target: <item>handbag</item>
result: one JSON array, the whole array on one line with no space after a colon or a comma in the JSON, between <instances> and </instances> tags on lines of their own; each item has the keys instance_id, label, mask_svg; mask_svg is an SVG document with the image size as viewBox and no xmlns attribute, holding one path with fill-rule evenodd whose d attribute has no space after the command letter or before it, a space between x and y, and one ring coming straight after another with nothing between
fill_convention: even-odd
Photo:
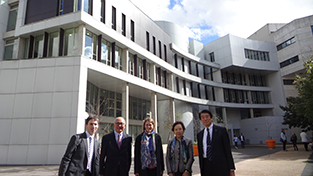
<instances>
[{"instance_id":1,"label":"handbag","mask_svg":"<svg viewBox=\"0 0 313 176\"><path fill-rule=\"evenodd\" d=\"M280 140L280 142L283 142L284 141L281 137Z\"/></svg>"}]
</instances>

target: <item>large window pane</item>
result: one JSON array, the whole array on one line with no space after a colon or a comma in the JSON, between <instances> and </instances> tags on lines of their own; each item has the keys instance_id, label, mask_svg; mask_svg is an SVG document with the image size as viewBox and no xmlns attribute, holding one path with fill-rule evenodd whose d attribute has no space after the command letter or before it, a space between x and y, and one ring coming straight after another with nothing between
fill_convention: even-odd
<instances>
[{"instance_id":1,"label":"large window pane","mask_svg":"<svg viewBox=\"0 0 313 176\"><path fill-rule=\"evenodd\" d=\"M16 39L11 39L13 40L7 40L6 43L4 50L4 58L2 59L6 60L13 59L13 53L17 52L16 49Z\"/></svg>"},{"instance_id":2,"label":"large window pane","mask_svg":"<svg viewBox=\"0 0 313 176\"><path fill-rule=\"evenodd\" d=\"M74 3L73 12L79 11L81 8L81 0L74 0Z\"/></svg>"},{"instance_id":3,"label":"large window pane","mask_svg":"<svg viewBox=\"0 0 313 176\"><path fill-rule=\"evenodd\" d=\"M110 43L103 39L102 38L101 50L102 54L101 52L101 62L107 64L108 64L108 60L110 59L110 53L111 47Z\"/></svg>"},{"instance_id":4,"label":"large window pane","mask_svg":"<svg viewBox=\"0 0 313 176\"><path fill-rule=\"evenodd\" d=\"M85 44L84 55L89 58L92 58L92 41L93 43L92 39L93 41L92 37L92 33L91 32L87 30L86 32L85 39Z\"/></svg>"},{"instance_id":5,"label":"large window pane","mask_svg":"<svg viewBox=\"0 0 313 176\"><path fill-rule=\"evenodd\" d=\"M97 35L93 34L92 37L94 38L92 39L93 45L93 59L96 60L97 60Z\"/></svg>"},{"instance_id":6,"label":"large window pane","mask_svg":"<svg viewBox=\"0 0 313 176\"><path fill-rule=\"evenodd\" d=\"M48 55L49 57L53 56L51 57L56 57L58 56L59 36L58 32L53 32L55 33L50 33L49 44L49 50Z\"/></svg>"},{"instance_id":7,"label":"large window pane","mask_svg":"<svg viewBox=\"0 0 313 176\"><path fill-rule=\"evenodd\" d=\"M86 13L91 14L91 0L84 0L84 10Z\"/></svg>"},{"instance_id":8,"label":"large window pane","mask_svg":"<svg viewBox=\"0 0 313 176\"><path fill-rule=\"evenodd\" d=\"M43 54L43 43L44 45L43 41L44 43L43 39L43 35L41 35L36 37L35 36L35 41L34 54L34 58L41 58Z\"/></svg>"},{"instance_id":9,"label":"large window pane","mask_svg":"<svg viewBox=\"0 0 313 176\"><path fill-rule=\"evenodd\" d=\"M73 34L73 29L67 29L65 32L64 49L64 54L65 56L70 55L72 55L73 49L73 44L72 46L74 38L72 37L74 37Z\"/></svg>"},{"instance_id":10,"label":"large window pane","mask_svg":"<svg viewBox=\"0 0 313 176\"><path fill-rule=\"evenodd\" d=\"M118 69L122 70L122 56L121 58L122 53L122 49L116 46L115 49L115 68Z\"/></svg>"},{"instance_id":11,"label":"large window pane","mask_svg":"<svg viewBox=\"0 0 313 176\"><path fill-rule=\"evenodd\" d=\"M11 6L10 9L8 20L7 31L15 30L16 23L17 17L18 8L18 4Z\"/></svg>"},{"instance_id":12,"label":"large window pane","mask_svg":"<svg viewBox=\"0 0 313 176\"><path fill-rule=\"evenodd\" d=\"M23 58L26 58L24 59L28 58L29 49L29 45L30 39L28 38L26 39L25 40L25 45L24 50L24 54Z\"/></svg>"}]
</instances>

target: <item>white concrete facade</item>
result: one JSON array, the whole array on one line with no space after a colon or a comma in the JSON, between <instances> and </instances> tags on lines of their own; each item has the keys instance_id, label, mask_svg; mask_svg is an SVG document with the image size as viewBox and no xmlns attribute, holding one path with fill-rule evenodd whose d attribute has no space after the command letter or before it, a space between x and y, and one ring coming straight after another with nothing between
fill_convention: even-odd
<instances>
[{"instance_id":1,"label":"white concrete facade","mask_svg":"<svg viewBox=\"0 0 313 176\"><path fill-rule=\"evenodd\" d=\"M184 36L184 30L174 23L160 21L154 22L128 0L105 1L104 17L100 10L101 0L93 0L91 14L80 10L28 23L27 11L30 7L29 3L37 0L10 0L0 5L0 13L8 19L10 8L15 4L19 4L15 30L6 31L8 22L2 17L0 21L0 164L59 164L71 135L84 131L84 120L87 116L88 106L102 98L108 98L112 106L107 108L108 112L100 116L99 138L108 131L116 116L123 116L128 124L125 131L134 137L141 132L142 119L149 116L156 120L157 130L165 144L171 136L171 124L177 120L183 121L186 127L185 136L195 140L196 133L203 129L197 113L206 108L214 113L214 123L227 127L231 136L242 132L252 144L262 143L269 138L279 140L279 131L288 127L281 125L283 115L278 105L286 105L275 42L250 40L228 35L206 45L196 41L188 41L187 35ZM247 59L246 50L261 53L268 53L269 61ZM32 56L31 43L36 51L38 45L42 46L42 51L47 51L47 56ZM16 39L13 44L15 51L10 58L4 58L4 54L10 51L7 46L12 39ZM63 54L70 39L74 39L72 54ZM49 56L49 45L58 45L57 56ZM240 75L240 84L236 78L226 78L224 75ZM51 43L53 34L57 34L59 42ZM263 81L261 86L251 81L252 77L256 82L259 78ZM70 30L73 38L65 38ZM109 48L107 52L103 51L105 47ZM115 30L113 27L115 18Z\"/></svg>"}]
</instances>

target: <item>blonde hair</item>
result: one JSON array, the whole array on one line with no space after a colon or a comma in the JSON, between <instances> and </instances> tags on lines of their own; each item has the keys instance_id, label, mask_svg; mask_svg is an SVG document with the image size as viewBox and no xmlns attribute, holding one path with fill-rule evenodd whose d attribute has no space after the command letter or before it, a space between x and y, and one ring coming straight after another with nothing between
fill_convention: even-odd
<instances>
[{"instance_id":1,"label":"blonde hair","mask_svg":"<svg viewBox=\"0 0 313 176\"><path fill-rule=\"evenodd\" d=\"M149 122L153 124L153 130L155 130L155 123L153 119L149 117L148 117L144 119L142 127L142 130L145 131L145 123L149 121Z\"/></svg>"}]
</instances>

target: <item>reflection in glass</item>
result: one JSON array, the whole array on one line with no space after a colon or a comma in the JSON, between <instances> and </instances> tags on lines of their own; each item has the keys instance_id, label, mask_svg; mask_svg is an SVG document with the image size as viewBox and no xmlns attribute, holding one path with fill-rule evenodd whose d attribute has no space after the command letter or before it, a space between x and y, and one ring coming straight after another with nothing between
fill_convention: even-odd
<instances>
[{"instance_id":1,"label":"reflection in glass","mask_svg":"<svg viewBox=\"0 0 313 176\"><path fill-rule=\"evenodd\" d=\"M55 32L50 34L49 43L49 49L48 56L51 57L51 56L54 57L58 56L58 49L59 39L58 32Z\"/></svg>"},{"instance_id":2,"label":"reflection in glass","mask_svg":"<svg viewBox=\"0 0 313 176\"><path fill-rule=\"evenodd\" d=\"M43 54L43 35L39 35L41 36L37 36L35 39L35 43L34 54L34 58L41 58Z\"/></svg>"},{"instance_id":3,"label":"reflection in glass","mask_svg":"<svg viewBox=\"0 0 313 176\"><path fill-rule=\"evenodd\" d=\"M92 58L92 33L90 31L86 30L85 41L84 55L89 58Z\"/></svg>"}]
</instances>

